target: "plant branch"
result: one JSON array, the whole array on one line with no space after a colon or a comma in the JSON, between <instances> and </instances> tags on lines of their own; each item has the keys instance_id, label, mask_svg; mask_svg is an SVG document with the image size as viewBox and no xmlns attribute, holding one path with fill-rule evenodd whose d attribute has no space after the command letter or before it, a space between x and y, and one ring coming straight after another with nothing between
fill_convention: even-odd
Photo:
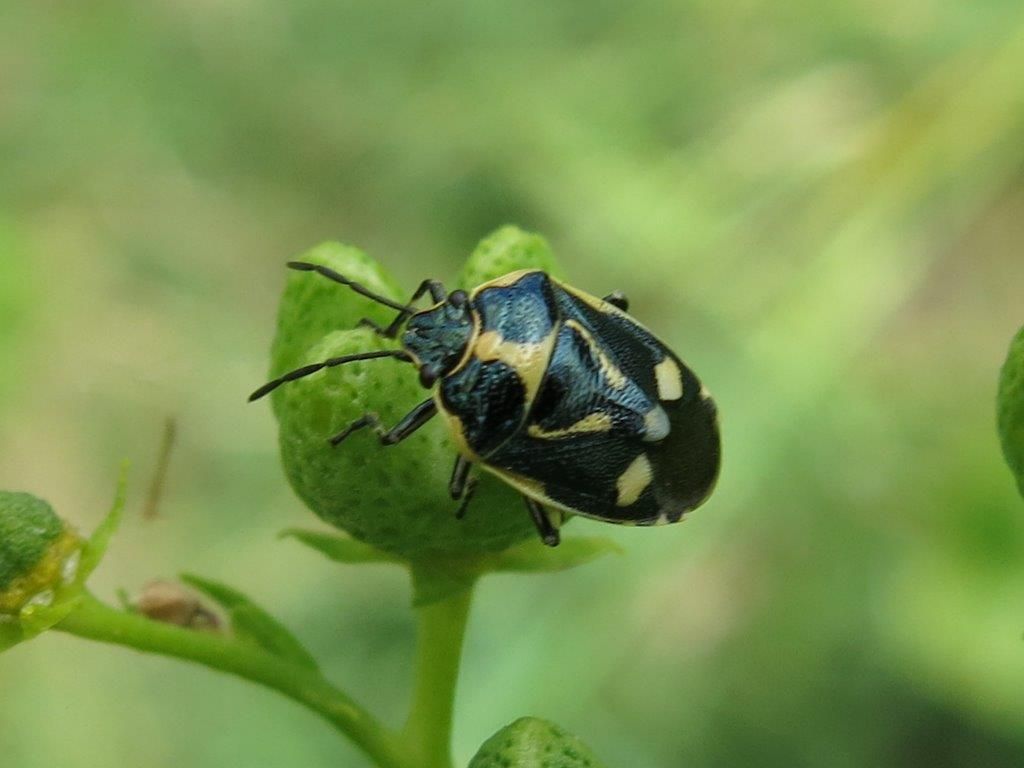
<instances>
[{"instance_id":1,"label":"plant branch","mask_svg":"<svg viewBox=\"0 0 1024 768\"><path fill-rule=\"evenodd\" d=\"M332 685L317 672L280 658L252 644L215 634L186 629L116 610L86 593L78 607L57 625L56 629L84 638L129 647L141 651L187 660L243 678L279 692L320 715L351 740L383 768L407 768L410 764L398 737L344 693Z\"/></svg>"},{"instance_id":2,"label":"plant branch","mask_svg":"<svg viewBox=\"0 0 1024 768\"><path fill-rule=\"evenodd\" d=\"M402 735L408 751L415 756L416 765L420 768L452 768L451 741L454 701L464 636L473 589L471 584L441 600L417 607L417 620L416 677L410 713ZM414 569L414 581L418 583L423 579L430 578L430 574Z\"/></svg>"}]
</instances>

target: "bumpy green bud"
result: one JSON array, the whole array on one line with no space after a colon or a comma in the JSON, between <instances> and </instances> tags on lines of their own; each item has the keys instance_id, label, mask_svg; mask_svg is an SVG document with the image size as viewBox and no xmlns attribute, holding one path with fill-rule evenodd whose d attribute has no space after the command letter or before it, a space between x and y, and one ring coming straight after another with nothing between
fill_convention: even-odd
<instances>
[{"instance_id":1,"label":"bumpy green bud","mask_svg":"<svg viewBox=\"0 0 1024 768\"><path fill-rule=\"evenodd\" d=\"M520 269L541 269L557 278L561 278L561 270L546 240L540 235L526 232L514 226L504 226L489 235L480 242L463 268L457 280L458 286L468 290L483 283Z\"/></svg>"},{"instance_id":2,"label":"bumpy green bud","mask_svg":"<svg viewBox=\"0 0 1024 768\"><path fill-rule=\"evenodd\" d=\"M1024 497L1024 327L1018 333L1011 345L1009 353L1001 373L998 396L998 426L1004 454L1008 463L1016 478L1020 492Z\"/></svg>"},{"instance_id":3,"label":"bumpy green bud","mask_svg":"<svg viewBox=\"0 0 1024 768\"><path fill-rule=\"evenodd\" d=\"M427 396L410 364L385 359L353 363L318 373L280 387L273 395L283 466L296 493L321 518L366 543L411 560L472 555L498 551L536 534L517 494L489 475L481 477L480 488L464 520L455 519L456 505L448 495L448 482L456 453L442 420L436 418L401 444L384 448L369 429L355 434L335 449L327 440L368 411L377 413L385 425L392 425ZM386 325L394 316L394 312L318 275L305 272L291 274L282 299L277 337L273 345L271 375L275 377L299 366L342 355L395 347L397 343L355 326L364 316ZM559 273L544 239L507 226L483 241L467 263L457 284L468 287L517 269L538 268ZM384 270L355 248L326 243L301 256L301 260L325 265L398 302L409 299Z\"/></svg>"},{"instance_id":4,"label":"bumpy green bud","mask_svg":"<svg viewBox=\"0 0 1024 768\"><path fill-rule=\"evenodd\" d=\"M486 742L469 764L469 768L604 768L602 764L585 744L556 725L536 718L522 718L499 731Z\"/></svg>"},{"instance_id":5,"label":"bumpy green bud","mask_svg":"<svg viewBox=\"0 0 1024 768\"><path fill-rule=\"evenodd\" d=\"M383 324L394 316L392 310L351 293L348 289L321 277L308 273L289 271L286 289L279 307L276 333L271 352L271 374L276 376L306 363L309 350L331 332L355 328L363 317ZM298 260L329 266L373 291L401 301L399 285L384 269L359 249L334 242L326 242L303 254ZM276 394L272 400L275 412L278 416L282 395Z\"/></svg>"},{"instance_id":6,"label":"bumpy green bud","mask_svg":"<svg viewBox=\"0 0 1024 768\"><path fill-rule=\"evenodd\" d=\"M29 603L49 604L60 587L70 585L76 578L84 541L58 517L47 503L26 493L0 492L0 614L16 615Z\"/></svg>"}]
</instances>

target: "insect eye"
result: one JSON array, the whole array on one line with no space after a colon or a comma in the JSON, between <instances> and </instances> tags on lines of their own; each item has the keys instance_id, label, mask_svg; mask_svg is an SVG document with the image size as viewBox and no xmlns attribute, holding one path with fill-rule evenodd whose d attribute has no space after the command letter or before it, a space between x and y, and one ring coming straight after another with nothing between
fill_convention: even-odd
<instances>
[{"instance_id":1,"label":"insect eye","mask_svg":"<svg viewBox=\"0 0 1024 768\"><path fill-rule=\"evenodd\" d=\"M455 290L448 296L448 301L452 306L461 308L468 303L468 294L462 290Z\"/></svg>"}]
</instances>

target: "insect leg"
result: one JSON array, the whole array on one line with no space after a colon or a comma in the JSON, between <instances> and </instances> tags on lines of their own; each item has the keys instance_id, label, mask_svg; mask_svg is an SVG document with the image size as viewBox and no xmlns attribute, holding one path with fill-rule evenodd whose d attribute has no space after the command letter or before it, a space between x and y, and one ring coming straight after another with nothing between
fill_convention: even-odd
<instances>
[{"instance_id":1,"label":"insect leg","mask_svg":"<svg viewBox=\"0 0 1024 768\"><path fill-rule=\"evenodd\" d=\"M368 318L361 318L355 328L369 328L374 331L377 335L386 336L386 330L383 326Z\"/></svg>"},{"instance_id":2,"label":"insect leg","mask_svg":"<svg viewBox=\"0 0 1024 768\"><path fill-rule=\"evenodd\" d=\"M460 504L455 514L456 518L461 520L465 515L469 505L473 498L476 492L478 484L478 477L474 475L468 478Z\"/></svg>"},{"instance_id":3,"label":"insect leg","mask_svg":"<svg viewBox=\"0 0 1024 768\"><path fill-rule=\"evenodd\" d=\"M424 401L418 405L404 417L392 429L381 436L381 443L385 445L393 445L407 438L436 415L437 405L432 398Z\"/></svg>"},{"instance_id":4,"label":"insect leg","mask_svg":"<svg viewBox=\"0 0 1024 768\"><path fill-rule=\"evenodd\" d=\"M471 462L459 453L456 459L449 485L449 488L452 499L457 500L462 498L472 466Z\"/></svg>"},{"instance_id":5,"label":"insect leg","mask_svg":"<svg viewBox=\"0 0 1024 768\"><path fill-rule=\"evenodd\" d=\"M371 413L366 413L363 416L349 424L343 431L330 438L329 441L332 446L336 446L353 433L361 429L369 427L377 431L383 432L383 427L377 414Z\"/></svg>"},{"instance_id":6,"label":"insect leg","mask_svg":"<svg viewBox=\"0 0 1024 768\"><path fill-rule=\"evenodd\" d=\"M329 442L334 446L338 445L354 432L367 427L372 428L378 435L382 445L393 445L400 442L408 437L421 427L436 414L436 403L431 399L419 404L405 416L392 428L388 430L382 425L379 416L375 413L369 412L350 424L341 432L330 438Z\"/></svg>"},{"instance_id":7,"label":"insect leg","mask_svg":"<svg viewBox=\"0 0 1024 768\"><path fill-rule=\"evenodd\" d=\"M382 335L388 338L395 338L402 325L415 311L411 305L415 304L422 296L428 292L435 303L444 302L447 298L447 293L442 283L436 280L428 279L422 282L408 303L407 307L403 308L393 322L382 331Z\"/></svg>"},{"instance_id":8,"label":"insect leg","mask_svg":"<svg viewBox=\"0 0 1024 768\"><path fill-rule=\"evenodd\" d=\"M603 300L623 311L628 311L629 307L629 301L625 294L621 291L615 291L604 297Z\"/></svg>"},{"instance_id":9,"label":"insect leg","mask_svg":"<svg viewBox=\"0 0 1024 768\"><path fill-rule=\"evenodd\" d=\"M559 532L552 522L548 513L540 503L524 494L523 498L526 505L541 537L545 545L553 547L560 543L560 536Z\"/></svg>"},{"instance_id":10,"label":"insect leg","mask_svg":"<svg viewBox=\"0 0 1024 768\"><path fill-rule=\"evenodd\" d=\"M449 485L450 494L454 500L462 500L456 512L456 518L461 519L465 514L469 504L475 493L477 485L477 476L469 476L473 464L460 454L456 460Z\"/></svg>"}]
</instances>

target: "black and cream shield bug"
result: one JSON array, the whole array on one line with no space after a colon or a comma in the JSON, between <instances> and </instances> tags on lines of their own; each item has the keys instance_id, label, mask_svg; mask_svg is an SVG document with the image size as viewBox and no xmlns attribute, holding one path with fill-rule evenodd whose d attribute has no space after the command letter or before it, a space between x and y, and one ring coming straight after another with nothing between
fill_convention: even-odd
<instances>
[{"instance_id":1,"label":"black and cream shield bug","mask_svg":"<svg viewBox=\"0 0 1024 768\"><path fill-rule=\"evenodd\" d=\"M553 546L559 541L557 524L565 512L618 524L647 525L676 522L710 495L720 466L720 439L715 405L704 386L673 352L627 313L628 303L621 293L598 299L535 270L519 270L466 291L447 292L438 281L425 280L406 306L392 301L326 267L304 262L289 262L291 269L316 272L400 313L387 328L363 321L387 339L401 338L401 349L346 355L296 369L264 385L249 397L256 401L282 384L327 368L359 360L389 357L415 364L421 384L433 393L389 430L370 412L329 440L335 446L359 428L372 428L385 446L399 443L439 413L445 421L459 450L450 482L451 497L461 501L457 514L464 514L475 487L474 465L497 475L520 492L544 542ZM411 305L429 292L434 305L421 311Z\"/></svg>"}]
</instances>

